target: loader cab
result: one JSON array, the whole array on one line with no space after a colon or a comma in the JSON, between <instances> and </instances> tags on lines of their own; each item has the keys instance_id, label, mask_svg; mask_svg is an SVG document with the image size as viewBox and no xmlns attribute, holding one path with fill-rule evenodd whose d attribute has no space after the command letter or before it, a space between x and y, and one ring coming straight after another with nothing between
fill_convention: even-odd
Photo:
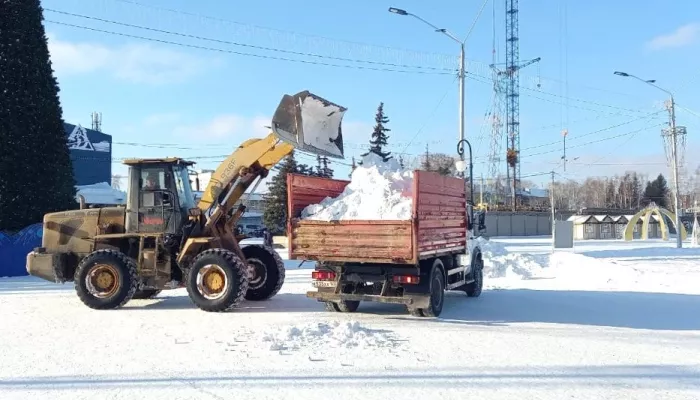
<instances>
[{"instance_id":1,"label":"loader cab","mask_svg":"<svg viewBox=\"0 0 700 400\"><path fill-rule=\"evenodd\" d=\"M128 160L123 163L129 165L129 174L127 202L126 233L154 233L175 234L179 233L188 217L188 210L195 208L194 197L189 178L188 167L194 163L176 158Z\"/></svg>"}]
</instances>

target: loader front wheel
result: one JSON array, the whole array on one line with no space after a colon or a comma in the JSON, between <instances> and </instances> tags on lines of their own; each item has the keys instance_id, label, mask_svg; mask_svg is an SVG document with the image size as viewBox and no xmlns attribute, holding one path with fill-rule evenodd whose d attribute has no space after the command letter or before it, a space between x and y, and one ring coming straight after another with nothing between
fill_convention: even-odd
<instances>
[{"instance_id":1,"label":"loader front wheel","mask_svg":"<svg viewBox=\"0 0 700 400\"><path fill-rule=\"evenodd\" d=\"M74 280L75 290L81 301L90 308L99 310L120 308L132 298L137 289L137 269L134 263L124 254L118 251L107 249L101 249L90 254L82 260L76 269Z\"/></svg>"},{"instance_id":2,"label":"loader front wheel","mask_svg":"<svg viewBox=\"0 0 700 400\"><path fill-rule=\"evenodd\" d=\"M285 267L283 261L279 255L272 247L265 245L250 245L243 248L242 249L250 270L250 277L248 289L245 296L245 300L256 301L266 300L277 294L283 285L285 278Z\"/></svg>"},{"instance_id":3,"label":"loader front wheel","mask_svg":"<svg viewBox=\"0 0 700 400\"><path fill-rule=\"evenodd\" d=\"M248 288L248 281L247 268L243 261L233 252L219 248L205 250L197 255L193 261L187 275L186 288L189 296L196 306L204 311L215 312L228 311L236 307L241 303Z\"/></svg>"}]
</instances>

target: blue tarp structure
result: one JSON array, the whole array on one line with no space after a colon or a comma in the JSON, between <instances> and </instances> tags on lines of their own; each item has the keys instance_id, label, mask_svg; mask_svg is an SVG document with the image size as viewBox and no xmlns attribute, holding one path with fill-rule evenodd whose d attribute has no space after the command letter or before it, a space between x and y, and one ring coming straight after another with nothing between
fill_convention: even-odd
<instances>
[{"instance_id":1,"label":"blue tarp structure","mask_svg":"<svg viewBox=\"0 0 700 400\"><path fill-rule=\"evenodd\" d=\"M41 222L30 226L13 235L9 235L0 231L0 277L5 277L24 276L28 275L25 267L27 254L35 248L41 246L42 236L43 232Z\"/></svg>"}]
</instances>

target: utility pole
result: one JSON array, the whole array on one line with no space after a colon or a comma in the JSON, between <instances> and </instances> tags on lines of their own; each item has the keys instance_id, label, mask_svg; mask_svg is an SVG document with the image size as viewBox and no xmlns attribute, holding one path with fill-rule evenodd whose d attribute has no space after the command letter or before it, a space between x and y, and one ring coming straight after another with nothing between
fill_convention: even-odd
<instances>
[{"instance_id":1,"label":"utility pole","mask_svg":"<svg viewBox=\"0 0 700 400\"><path fill-rule=\"evenodd\" d=\"M551 209L552 231L552 246L554 249L555 245L555 236L556 230L555 225L555 213L554 190L554 182L555 184L554 176L555 172L551 170L551 182L550 197Z\"/></svg>"},{"instance_id":2,"label":"utility pole","mask_svg":"<svg viewBox=\"0 0 700 400\"><path fill-rule=\"evenodd\" d=\"M672 153L671 157L672 161L672 167L674 183L674 205L675 215L676 237L676 248L682 248L682 234L681 236L682 228L680 218L679 193L678 171L677 148L677 133L675 117L675 103L673 95L670 95L668 106L669 112L671 129L670 133L672 142L671 149Z\"/></svg>"},{"instance_id":3,"label":"utility pole","mask_svg":"<svg viewBox=\"0 0 700 400\"><path fill-rule=\"evenodd\" d=\"M624 77L631 77L656 88L668 94L670 99L667 104L667 108L669 112L670 126L670 131L666 135L670 135L671 145L671 156L672 172L674 184L674 203L675 215L676 239L676 248L682 248L682 230L680 216L679 193L677 143L678 130L676 126L675 113L675 102L673 94L669 91L654 84L656 80L644 80L634 75L619 71L615 71L613 74Z\"/></svg>"}]
</instances>

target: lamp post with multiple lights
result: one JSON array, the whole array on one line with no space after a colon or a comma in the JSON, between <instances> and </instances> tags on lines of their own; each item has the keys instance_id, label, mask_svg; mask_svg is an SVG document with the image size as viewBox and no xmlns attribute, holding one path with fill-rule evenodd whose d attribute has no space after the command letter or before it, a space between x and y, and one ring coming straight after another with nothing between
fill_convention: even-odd
<instances>
[{"instance_id":1,"label":"lamp post with multiple lights","mask_svg":"<svg viewBox=\"0 0 700 400\"><path fill-rule=\"evenodd\" d=\"M669 95L669 101L668 106L670 122L671 150L671 155L672 171L674 183L674 203L675 215L676 239L676 248L682 248L682 238L681 231L683 228L680 219L679 194L678 173L677 146L677 133L675 117L675 102L673 94L669 91L660 87L655 84L655 80L645 80L631 74L619 71L615 71L614 74L623 77L630 77L661 90Z\"/></svg>"},{"instance_id":2,"label":"lamp post with multiple lights","mask_svg":"<svg viewBox=\"0 0 700 400\"><path fill-rule=\"evenodd\" d=\"M388 11L397 15L407 16L411 16L426 24L431 27L436 31L445 35L456 42L460 45L460 59L458 75L459 81L459 141L464 140L465 118L464 103L465 105L465 50L464 41L460 41L459 39L446 29L438 27L416 15L399 8L390 7ZM460 153L460 160L464 162L464 156ZM461 175L463 178L463 173Z\"/></svg>"}]
</instances>

